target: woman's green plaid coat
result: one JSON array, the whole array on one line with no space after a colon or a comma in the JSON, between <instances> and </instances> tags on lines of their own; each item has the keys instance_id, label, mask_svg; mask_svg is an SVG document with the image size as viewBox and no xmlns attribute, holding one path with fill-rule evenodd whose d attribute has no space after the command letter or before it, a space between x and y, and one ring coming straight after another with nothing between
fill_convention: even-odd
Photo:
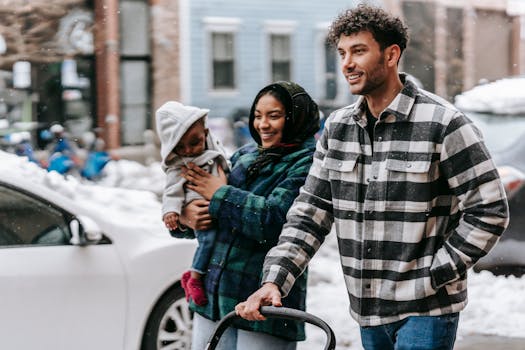
<instances>
[{"instance_id":1,"label":"woman's green plaid coat","mask_svg":"<svg viewBox=\"0 0 525 350\"><path fill-rule=\"evenodd\" d=\"M247 299L249 295L260 287L263 261L268 250L277 243L288 210L299 193L299 189L304 183L311 164L316 141L311 136L300 149L283 157L276 163L268 165L261 169L257 178L250 184L246 184L246 170L259 154L254 144L243 147L232 156L232 170L228 180L228 185L222 187L214 194L209 206L209 212L214 219L217 236L205 281L208 304L201 307L191 303L192 310L207 318L215 321L220 319L233 310L238 303ZM263 332L289 340L305 340L304 323L287 320L269 319L262 322L239 321L235 326L239 328ZM306 272L296 282L288 296L282 300L284 306L305 310L306 288Z\"/></svg>"}]
</instances>

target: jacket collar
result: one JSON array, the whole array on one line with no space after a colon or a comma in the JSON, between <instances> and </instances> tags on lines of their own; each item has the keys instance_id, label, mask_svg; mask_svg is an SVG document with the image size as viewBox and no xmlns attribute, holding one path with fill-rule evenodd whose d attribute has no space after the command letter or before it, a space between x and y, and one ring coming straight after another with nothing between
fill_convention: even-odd
<instances>
[{"instance_id":1,"label":"jacket collar","mask_svg":"<svg viewBox=\"0 0 525 350\"><path fill-rule=\"evenodd\" d=\"M399 76L403 84L403 88L394 99L380 115L381 120L391 115L396 119L391 121L409 121L410 113L415 103L418 92L418 87L410 80L406 78L406 74L400 72ZM366 125L366 101L364 96L360 96L356 102L352 114L353 119L360 125Z\"/></svg>"}]
</instances>

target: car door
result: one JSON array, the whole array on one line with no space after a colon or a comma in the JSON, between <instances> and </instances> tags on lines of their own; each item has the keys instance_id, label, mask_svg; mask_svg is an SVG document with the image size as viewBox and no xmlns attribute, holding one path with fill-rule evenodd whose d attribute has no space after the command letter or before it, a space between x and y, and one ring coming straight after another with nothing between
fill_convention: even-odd
<instances>
[{"instance_id":1,"label":"car door","mask_svg":"<svg viewBox=\"0 0 525 350\"><path fill-rule=\"evenodd\" d=\"M13 187L0 183L0 348L9 349L123 349L126 293L124 271L114 246L108 238L95 245L77 246L69 243L71 236L69 225L72 215L49 202Z\"/></svg>"}]
</instances>

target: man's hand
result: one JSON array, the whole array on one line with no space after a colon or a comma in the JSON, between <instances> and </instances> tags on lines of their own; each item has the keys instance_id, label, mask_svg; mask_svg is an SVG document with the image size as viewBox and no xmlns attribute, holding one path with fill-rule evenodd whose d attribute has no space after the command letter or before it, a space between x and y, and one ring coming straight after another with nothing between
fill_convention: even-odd
<instances>
[{"instance_id":1,"label":"man's hand","mask_svg":"<svg viewBox=\"0 0 525 350\"><path fill-rule=\"evenodd\" d=\"M281 294L277 285L273 283L265 283L261 288L249 296L247 300L236 305L235 310L238 315L248 320L255 321L261 321L267 319L259 312L259 307L271 305L278 307L282 306L281 299Z\"/></svg>"},{"instance_id":2,"label":"man's hand","mask_svg":"<svg viewBox=\"0 0 525 350\"><path fill-rule=\"evenodd\" d=\"M203 199L197 199L192 201L183 208L179 221L183 225L189 227L194 230L209 230L212 226L212 219L210 215L208 210L209 202Z\"/></svg>"}]
</instances>

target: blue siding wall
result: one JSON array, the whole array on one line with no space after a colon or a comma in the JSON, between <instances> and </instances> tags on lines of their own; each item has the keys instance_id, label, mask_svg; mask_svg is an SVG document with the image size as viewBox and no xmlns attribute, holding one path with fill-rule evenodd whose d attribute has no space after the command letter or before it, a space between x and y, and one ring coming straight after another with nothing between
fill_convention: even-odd
<instances>
[{"instance_id":1,"label":"blue siding wall","mask_svg":"<svg viewBox=\"0 0 525 350\"><path fill-rule=\"evenodd\" d=\"M292 78L304 87L316 99L323 94L316 85L316 70L322 69L316 59L320 55L317 38L320 31L319 26L328 24L344 9L355 6L359 1L350 1L332 0L328 1L280 0L251 1L247 0L186 0L187 12L188 34L185 40L189 40L185 47L189 48L191 54L186 57L190 61L189 86L182 86L188 99L187 103L211 109L210 117L229 117L236 108L249 108L257 91L271 81L268 66L269 54L267 50L268 34L265 30L264 22L268 20L293 21L297 24L292 34L291 50L292 54ZM212 93L210 89L209 45L203 17L220 17L237 18L241 21L235 38L236 88L235 93L221 94Z\"/></svg>"}]
</instances>

